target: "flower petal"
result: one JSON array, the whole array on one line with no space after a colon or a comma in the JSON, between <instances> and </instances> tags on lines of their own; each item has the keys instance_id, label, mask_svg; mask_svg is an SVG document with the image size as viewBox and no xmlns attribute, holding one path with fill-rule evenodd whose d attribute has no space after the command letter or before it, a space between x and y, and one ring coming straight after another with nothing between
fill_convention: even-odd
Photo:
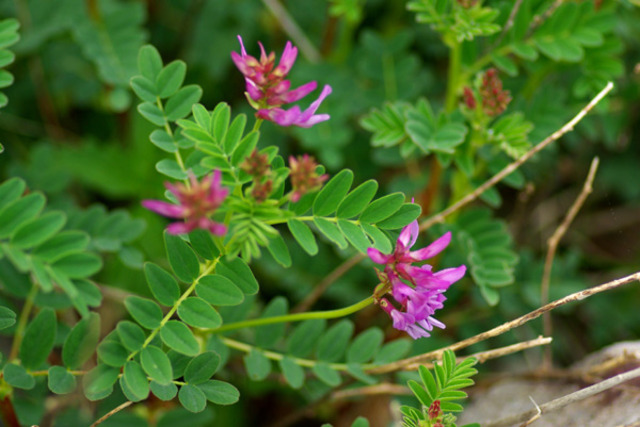
<instances>
[{"instance_id":1,"label":"flower petal","mask_svg":"<svg viewBox=\"0 0 640 427\"><path fill-rule=\"evenodd\" d=\"M403 228L398 238L397 242L402 243L403 247L407 249L412 247L415 243L417 239L419 232L419 227L418 222L419 221L415 220Z\"/></svg>"},{"instance_id":2,"label":"flower petal","mask_svg":"<svg viewBox=\"0 0 640 427\"><path fill-rule=\"evenodd\" d=\"M173 218L184 218L186 214L186 210L184 206L176 205L170 203L157 200L143 200L141 203L145 208L161 215Z\"/></svg>"},{"instance_id":3,"label":"flower petal","mask_svg":"<svg viewBox=\"0 0 640 427\"><path fill-rule=\"evenodd\" d=\"M412 261L422 261L431 258L439 253L446 248L449 244L451 240L451 232L447 232L442 236L432 243L426 247L409 253L409 256Z\"/></svg>"},{"instance_id":4,"label":"flower petal","mask_svg":"<svg viewBox=\"0 0 640 427\"><path fill-rule=\"evenodd\" d=\"M453 283L459 280L463 277L466 272L466 266L464 265L458 266L460 267L444 269L435 273L434 272L434 276L449 283Z\"/></svg>"},{"instance_id":5,"label":"flower petal","mask_svg":"<svg viewBox=\"0 0 640 427\"><path fill-rule=\"evenodd\" d=\"M383 253L376 249L371 247L367 249L367 253L369 257L374 263L379 264L385 264L390 260L390 256L388 255L383 254Z\"/></svg>"}]
</instances>

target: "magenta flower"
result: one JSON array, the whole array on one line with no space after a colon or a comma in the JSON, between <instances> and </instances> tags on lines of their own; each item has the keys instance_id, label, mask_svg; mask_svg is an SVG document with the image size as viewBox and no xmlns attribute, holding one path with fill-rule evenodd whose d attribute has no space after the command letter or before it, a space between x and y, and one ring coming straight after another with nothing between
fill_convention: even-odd
<instances>
[{"instance_id":1,"label":"magenta flower","mask_svg":"<svg viewBox=\"0 0 640 427\"><path fill-rule=\"evenodd\" d=\"M431 265L413 266L413 262L421 262L436 255L446 248L451 240L451 232L447 233L426 247L415 251L410 251L417 239L419 230L418 221L414 221L402 229L398 238L393 253L386 255L374 248L368 248L368 255L375 263L384 265L384 271L378 274L382 281L390 287L389 291L396 302L401 307L397 308L385 298L381 298L378 302L381 307L392 319L394 328L405 331L414 339L430 336L429 332L435 327L444 329L445 325L433 317L436 310L443 308L443 304L446 299L444 292L455 282L464 276L466 269L464 265L454 268L449 268L434 273Z\"/></svg>"},{"instance_id":2,"label":"magenta flower","mask_svg":"<svg viewBox=\"0 0 640 427\"><path fill-rule=\"evenodd\" d=\"M143 200L142 205L146 208L161 215L173 218L183 219L184 222L173 222L167 226L167 231L172 234L184 234L198 228L209 230L213 235L223 236L226 232L226 225L213 221L210 217L219 207L227 196L229 191L221 186L221 172L217 170L200 181L190 172L189 176L190 186L179 183L174 184L165 183L166 188L177 198L179 205L157 200Z\"/></svg>"},{"instance_id":3,"label":"magenta flower","mask_svg":"<svg viewBox=\"0 0 640 427\"><path fill-rule=\"evenodd\" d=\"M279 108L283 105L298 101L313 91L317 88L317 82L313 81L291 90L291 82L286 78L297 57L298 50L288 41L281 56L279 64L275 66L276 54L272 52L267 55L263 45L259 42L261 53L259 60L252 56L247 54L241 37L237 36L241 47L241 53L231 52L232 61L245 77L247 100L258 112L256 113L259 118L271 121L282 126L289 126L310 127L315 124L330 119L328 114L314 115L323 99L331 93L331 87L326 84L320 96L308 109L303 112L296 106L288 110Z\"/></svg>"}]
</instances>

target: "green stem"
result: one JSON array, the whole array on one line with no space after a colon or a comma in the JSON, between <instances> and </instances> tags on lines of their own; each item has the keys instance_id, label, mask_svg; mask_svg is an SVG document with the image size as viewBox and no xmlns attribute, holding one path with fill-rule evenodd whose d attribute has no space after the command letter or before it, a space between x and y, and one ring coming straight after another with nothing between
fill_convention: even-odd
<instances>
[{"instance_id":1,"label":"green stem","mask_svg":"<svg viewBox=\"0 0 640 427\"><path fill-rule=\"evenodd\" d=\"M176 161L183 172L187 172L184 162L180 153L179 149L174 152ZM173 132L168 122L165 120L164 128L168 135L173 138ZM157 106L164 115L164 108L162 104L161 99L157 96ZM188 179L183 180L188 189L190 187L190 183Z\"/></svg>"},{"instance_id":2,"label":"green stem","mask_svg":"<svg viewBox=\"0 0 640 427\"><path fill-rule=\"evenodd\" d=\"M10 361L16 358L18 354L25 331L33 305L35 297L37 294L38 286L34 283L24 303L16 329L10 353L8 360Z\"/></svg>"},{"instance_id":3,"label":"green stem","mask_svg":"<svg viewBox=\"0 0 640 427\"><path fill-rule=\"evenodd\" d=\"M258 131L261 126L261 125L264 120L260 118L258 118L254 124L252 131Z\"/></svg>"},{"instance_id":4,"label":"green stem","mask_svg":"<svg viewBox=\"0 0 640 427\"><path fill-rule=\"evenodd\" d=\"M350 306L334 310L320 311L300 313L248 320L230 323L215 329L206 330L206 332L215 333L219 333L244 328L260 326L270 324L295 322L310 319L326 319L343 317L356 312L368 306L374 301L374 297L372 296Z\"/></svg>"},{"instance_id":5,"label":"green stem","mask_svg":"<svg viewBox=\"0 0 640 427\"><path fill-rule=\"evenodd\" d=\"M285 356L283 354L258 348L254 346L234 340L224 337L220 340L228 347L248 353L254 350L258 351L270 360L282 360ZM314 360L290 357L294 362L300 366L311 368L322 362ZM346 371L348 368L347 364L341 363L328 363L329 367L334 370L342 371ZM372 364L362 364L361 366L364 371L377 365Z\"/></svg>"},{"instance_id":6,"label":"green stem","mask_svg":"<svg viewBox=\"0 0 640 427\"><path fill-rule=\"evenodd\" d=\"M445 41L445 42L450 48L449 66L448 70L446 95L445 106L446 112L450 113L454 111L456 107L457 96L461 67L461 46L459 42L453 38Z\"/></svg>"},{"instance_id":7,"label":"green stem","mask_svg":"<svg viewBox=\"0 0 640 427\"><path fill-rule=\"evenodd\" d=\"M133 352L128 356L127 361L132 359L137 353L148 346L158 333L171 318L183 301L191 295L199 281L203 277L211 273L215 268L220 258L220 257L201 265L201 273L174 304L161 321L159 326L152 331L144 342L141 349Z\"/></svg>"}]
</instances>

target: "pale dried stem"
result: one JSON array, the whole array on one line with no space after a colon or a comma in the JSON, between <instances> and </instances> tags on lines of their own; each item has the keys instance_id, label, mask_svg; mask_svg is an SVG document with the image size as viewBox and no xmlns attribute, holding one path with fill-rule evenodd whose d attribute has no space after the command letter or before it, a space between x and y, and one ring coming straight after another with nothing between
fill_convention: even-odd
<instances>
[{"instance_id":1,"label":"pale dried stem","mask_svg":"<svg viewBox=\"0 0 640 427\"><path fill-rule=\"evenodd\" d=\"M542 410L541 409L531 396L529 396L529 398L532 402L534 405L537 412L533 417L523 423L520 427L525 427L531 424L540 418L542 414Z\"/></svg>"},{"instance_id":2,"label":"pale dried stem","mask_svg":"<svg viewBox=\"0 0 640 427\"><path fill-rule=\"evenodd\" d=\"M607 390L627 381L640 377L640 367L615 376L575 392L553 400L544 404L539 407L541 414L545 414L564 407L572 403L585 399L603 391ZM532 418L538 410L535 409L514 415L492 422L483 422L482 427L507 427L512 425Z\"/></svg>"},{"instance_id":3,"label":"pale dried stem","mask_svg":"<svg viewBox=\"0 0 640 427\"><path fill-rule=\"evenodd\" d=\"M477 343L500 335L512 329L520 326L539 317L543 314L556 308L571 302L579 301L601 292L608 291L629 283L640 281L640 271L631 275L621 278L587 289L574 293L543 306L522 316L487 331L445 347L420 355L376 367L367 371L371 373L383 373L395 371L402 369L405 370L416 369L418 365L434 360L438 360L442 358L443 353L447 350L451 350L456 351L470 346Z\"/></svg>"},{"instance_id":4,"label":"pale dried stem","mask_svg":"<svg viewBox=\"0 0 640 427\"><path fill-rule=\"evenodd\" d=\"M90 427L94 427L97 426L113 415L129 406L134 402L131 401L127 401L110 411L93 423Z\"/></svg>"},{"instance_id":5,"label":"pale dried stem","mask_svg":"<svg viewBox=\"0 0 640 427\"><path fill-rule=\"evenodd\" d=\"M443 222L445 218L478 198L484 192L495 185L508 175L513 172L536 154L561 137L565 134L574 129L575 125L584 118L586 114L594 108L613 88L613 83L609 82L602 91L601 91L572 119L555 132L539 143L521 157L508 165L491 178L443 211L423 221L420 225L420 230L425 230L437 223Z\"/></svg>"},{"instance_id":6,"label":"pale dried stem","mask_svg":"<svg viewBox=\"0 0 640 427\"><path fill-rule=\"evenodd\" d=\"M263 0L263 2L273 15L278 21L285 32L292 39L294 43L300 50L304 57L312 63L316 63L320 61L321 55L302 30L288 12L278 0Z\"/></svg>"},{"instance_id":7,"label":"pale dried stem","mask_svg":"<svg viewBox=\"0 0 640 427\"><path fill-rule=\"evenodd\" d=\"M355 388L337 391L331 394L331 400L340 400L355 397L378 395L411 395L412 393L408 387L391 383L383 383L375 385Z\"/></svg>"},{"instance_id":8,"label":"pale dried stem","mask_svg":"<svg viewBox=\"0 0 640 427\"><path fill-rule=\"evenodd\" d=\"M548 248L545 260L544 269L541 284L541 304L544 305L548 303L549 299L549 287L553 263L559 243L589 195L592 191L592 186L599 163L598 157L595 157L592 161L588 174L582 189L578 196L567 212L566 216L547 241ZM552 324L551 313L548 312L543 315L543 333L548 336L552 336ZM546 347L544 354L543 364L542 366L543 370L550 370L552 362L552 356L551 347Z\"/></svg>"},{"instance_id":9,"label":"pale dried stem","mask_svg":"<svg viewBox=\"0 0 640 427\"><path fill-rule=\"evenodd\" d=\"M523 1L524 0L516 0L513 6L509 16L507 20L499 37L493 45L490 50L491 51L495 50L496 47L500 45L507 33L513 25L515 18L520 7Z\"/></svg>"}]
</instances>

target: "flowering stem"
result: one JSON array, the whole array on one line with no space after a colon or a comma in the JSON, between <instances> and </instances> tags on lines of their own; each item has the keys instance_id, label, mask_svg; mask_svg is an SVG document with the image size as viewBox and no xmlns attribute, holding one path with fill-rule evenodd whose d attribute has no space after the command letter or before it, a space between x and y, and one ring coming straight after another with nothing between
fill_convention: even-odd
<instances>
[{"instance_id":1,"label":"flowering stem","mask_svg":"<svg viewBox=\"0 0 640 427\"><path fill-rule=\"evenodd\" d=\"M295 322L310 319L326 319L343 317L359 311L374 302L374 297L372 296L350 306L334 310L320 311L300 313L248 320L230 323L215 329L208 330L208 332L215 333L221 333L226 331L277 323L284 323Z\"/></svg>"},{"instance_id":2,"label":"flowering stem","mask_svg":"<svg viewBox=\"0 0 640 427\"><path fill-rule=\"evenodd\" d=\"M452 38L444 42L450 47L449 66L447 80L447 86L445 106L447 114L455 111L457 96L458 84L460 75L461 61L461 44L456 40Z\"/></svg>"},{"instance_id":3,"label":"flowering stem","mask_svg":"<svg viewBox=\"0 0 640 427\"><path fill-rule=\"evenodd\" d=\"M24 303L16 329L14 335L14 337L10 353L8 360L11 361L17 357L29 318L34 301L38 291L38 285L34 282L30 291Z\"/></svg>"},{"instance_id":4,"label":"flowering stem","mask_svg":"<svg viewBox=\"0 0 640 427\"><path fill-rule=\"evenodd\" d=\"M264 120L260 118L257 118L255 123L254 124L252 131L258 131L261 126L261 125Z\"/></svg>"},{"instance_id":5,"label":"flowering stem","mask_svg":"<svg viewBox=\"0 0 640 427\"><path fill-rule=\"evenodd\" d=\"M186 173L187 172L184 163L178 148L174 153L177 163L182 171ZM165 120L164 128L167 134L173 139L173 132L167 120ZM160 110L164 115L164 108L162 104L161 99L157 96L157 105ZM190 188L190 184L189 180L185 178L183 181L188 188Z\"/></svg>"}]
</instances>

